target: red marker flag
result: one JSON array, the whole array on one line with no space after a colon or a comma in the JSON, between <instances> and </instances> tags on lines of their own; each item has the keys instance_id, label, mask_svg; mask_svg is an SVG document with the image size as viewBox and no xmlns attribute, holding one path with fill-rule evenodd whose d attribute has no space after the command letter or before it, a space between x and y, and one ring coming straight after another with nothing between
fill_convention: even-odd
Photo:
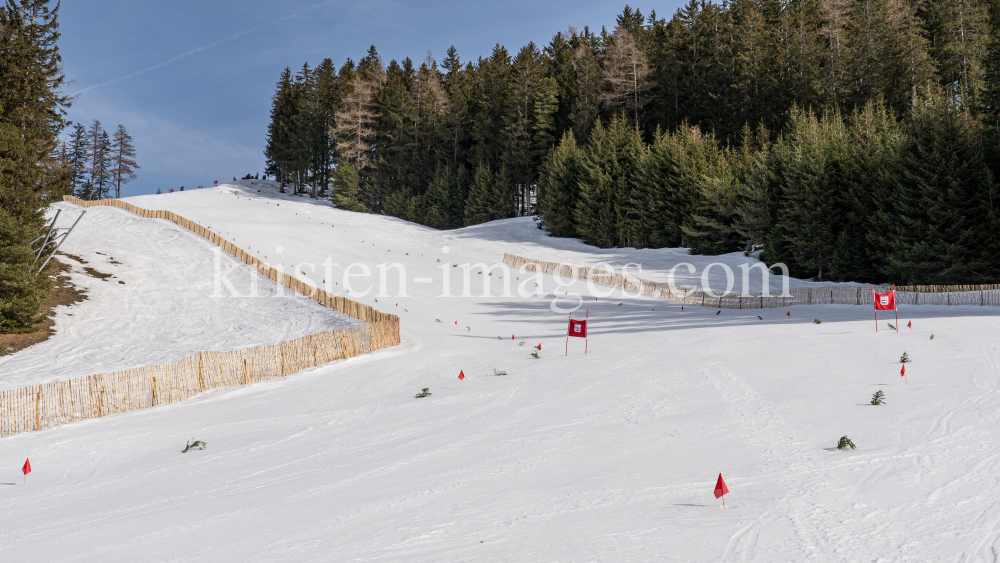
<instances>
[{"instance_id":1,"label":"red marker flag","mask_svg":"<svg viewBox=\"0 0 1000 563\"><path fill-rule=\"evenodd\" d=\"M715 498L724 497L724 495L730 493L725 483L720 472L717 482L715 486L714 492ZM724 506L724 498L723 499L723 508Z\"/></svg>"},{"instance_id":2,"label":"red marker flag","mask_svg":"<svg viewBox=\"0 0 1000 563\"><path fill-rule=\"evenodd\" d=\"M912 321L908 321L907 327L910 328L911 328L911 334L912 332Z\"/></svg>"},{"instance_id":3,"label":"red marker flag","mask_svg":"<svg viewBox=\"0 0 1000 563\"><path fill-rule=\"evenodd\" d=\"M537 350L541 351L542 347L540 343L537 346Z\"/></svg>"},{"instance_id":4,"label":"red marker flag","mask_svg":"<svg viewBox=\"0 0 1000 563\"><path fill-rule=\"evenodd\" d=\"M22 471L23 473L25 477L24 476L24 481L23 486L26 485L26 475L31 472L30 460L27 457L24 466L23 464Z\"/></svg>"},{"instance_id":5,"label":"red marker flag","mask_svg":"<svg viewBox=\"0 0 1000 563\"><path fill-rule=\"evenodd\" d=\"M568 336L587 338L587 320L577 320L569 319Z\"/></svg>"},{"instance_id":6,"label":"red marker flag","mask_svg":"<svg viewBox=\"0 0 1000 563\"><path fill-rule=\"evenodd\" d=\"M515 337L512 333L512 340L515 340Z\"/></svg>"},{"instance_id":7,"label":"red marker flag","mask_svg":"<svg viewBox=\"0 0 1000 563\"><path fill-rule=\"evenodd\" d=\"M463 379L467 376L464 375L464 371L460 370L460 373L458 377L461 380L465 380Z\"/></svg>"},{"instance_id":8,"label":"red marker flag","mask_svg":"<svg viewBox=\"0 0 1000 563\"><path fill-rule=\"evenodd\" d=\"M790 311L787 311L786 314L787 318L788 316L790 320Z\"/></svg>"},{"instance_id":9,"label":"red marker flag","mask_svg":"<svg viewBox=\"0 0 1000 563\"><path fill-rule=\"evenodd\" d=\"M905 363L901 368L900 376L903 377L905 377Z\"/></svg>"}]
</instances>

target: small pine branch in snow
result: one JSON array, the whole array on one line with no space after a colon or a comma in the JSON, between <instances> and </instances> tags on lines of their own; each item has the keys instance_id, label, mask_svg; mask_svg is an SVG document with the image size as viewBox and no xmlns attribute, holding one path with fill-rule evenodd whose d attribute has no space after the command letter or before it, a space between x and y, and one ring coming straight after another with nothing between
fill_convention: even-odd
<instances>
[{"instance_id":1,"label":"small pine branch in snow","mask_svg":"<svg viewBox=\"0 0 1000 563\"><path fill-rule=\"evenodd\" d=\"M892 330L897 330L895 326L893 324L889 323L887 323L889 328Z\"/></svg>"},{"instance_id":2,"label":"small pine branch in snow","mask_svg":"<svg viewBox=\"0 0 1000 563\"><path fill-rule=\"evenodd\" d=\"M931 334L930 336L930 340L933 340L934 338L934 334Z\"/></svg>"},{"instance_id":3,"label":"small pine branch in snow","mask_svg":"<svg viewBox=\"0 0 1000 563\"><path fill-rule=\"evenodd\" d=\"M822 322L819 318L813 320L814 324L821 324Z\"/></svg>"},{"instance_id":4,"label":"small pine branch in snow","mask_svg":"<svg viewBox=\"0 0 1000 563\"><path fill-rule=\"evenodd\" d=\"M531 353L531 357L535 359L540 359L540 356L538 351L536 350Z\"/></svg>"},{"instance_id":5,"label":"small pine branch in snow","mask_svg":"<svg viewBox=\"0 0 1000 563\"><path fill-rule=\"evenodd\" d=\"M854 443L850 439L848 436L844 435L840 439L837 446L838 450L843 450L848 448L852 449L852 450L856 448Z\"/></svg>"},{"instance_id":6,"label":"small pine branch in snow","mask_svg":"<svg viewBox=\"0 0 1000 563\"><path fill-rule=\"evenodd\" d=\"M436 319L437 324L438 323L442 323L444 321L439 320L441 319Z\"/></svg>"},{"instance_id":7,"label":"small pine branch in snow","mask_svg":"<svg viewBox=\"0 0 1000 563\"><path fill-rule=\"evenodd\" d=\"M900 359L901 364L902 363L908 363L911 361L907 353L907 352L904 351Z\"/></svg>"},{"instance_id":8,"label":"small pine branch in snow","mask_svg":"<svg viewBox=\"0 0 1000 563\"><path fill-rule=\"evenodd\" d=\"M518 346L524 346L526 342L524 341L522 341L518 343Z\"/></svg>"},{"instance_id":9,"label":"small pine branch in snow","mask_svg":"<svg viewBox=\"0 0 1000 563\"><path fill-rule=\"evenodd\" d=\"M203 450L208 446L204 441L191 439L193 440L188 441L185 448L181 453L186 453L190 450L196 449Z\"/></svg>"},{"instance_id":10,"label":"small pine branch in snow","mask_svg":"<svg viewBox=\"0 0 1000 563\"><path fill-rule=\"evenodd\" d=\"M494 368L493 373L494 376L503 376L507 375L507 372Z\"/></svg>"},{"instance_id":11,"label":"small pine branch in snow","mask_svg":"<svg viewBox=\"0 0 1000 563\"><path fill-rule=\"evenodd\" d=\"M416 394L414 398L421 398L431 396L432 394L433 393L429 392L429 388L423 388L420 393Z\"/></svg>"},{"instance_id":12,"label":"small pine branch in snow","mask_svg":"<svg viewBox=\"0 0 1000 563\"><path fill-rule=\"evenodd\" d=\"M871 405L881 405L885 404L884 400L885 396L883 391L879 390L873 396L871 400Z\"/></svg>"}]
</instances>

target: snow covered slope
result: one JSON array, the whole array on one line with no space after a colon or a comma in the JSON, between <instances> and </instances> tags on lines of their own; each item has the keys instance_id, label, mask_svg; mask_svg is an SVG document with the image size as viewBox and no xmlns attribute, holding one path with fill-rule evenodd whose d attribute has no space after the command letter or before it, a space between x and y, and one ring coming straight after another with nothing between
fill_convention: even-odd
<instances>
[{"instance_id":1,"label":"snow covered slope","mask_svg":"<svg viewBox=\"0 0 1000 563\"><path fill-rule=\"evenodd\" d=\"M786 310L721 311L641 297L592 297L579 281L559 290L584 294L592 323L588 355L577 340L564 357L566 314L551 310L554 279L542 275L543 297L441 297L443 271L451 271L451 294L461 294L462 263L498 262L503 252L581 263L642 258L645 274L698 258L671 251L595 251L575 241L545 239L526 218L440 233L391 218L346 213L294 196L279 196L257 184L130 199L146 208L166 208L209 225L288 267L317 264L304 275L323 283L323 261L330 256L337 290L347 264L398 262L406 267L408 297L398 297L394 274L376 307L401 315L403 345L249 387L216 390L181 403L0 440L0 557L5 561L825 561L993 561L1000 546L1000 432L1000 355L997 350L998 310L978 307L913 307L902 310L900 321L913 320L914 332L874 332L873 312L866 307L801 306ZM730 485L725 510L711 494L719 471ZM469 269L476 296L485 277L500 294L499 269L492 276ZM179 453L190 438L207 441L207 450ZM859 449L837 452L835 444L846 433ZM897 361L905 350L911 357L904 386ZM29 455L34 469L22 487L19 467ZM877 390L885 391L887 405L868 404ZM373 291L357 299L375 305L378 283ZM703 260L738 263L742 255ZM354 289L363 290L371 283L357 277ZM541 343L541 360L528 356ZM433 395L413 398L425 386Z\"/></svg>"},{"instance_id":2,"label":"snow covered slope","mask_svg":"<svg viewBox=\"0 0 1000 563\"><path fill-rule=\"evenodd\" d=\"M88 299L70 308L56 308L56 333L48 340L16 354L0 357L0 390L73 377L175 361L203 350L224 351L284 341L322 331L362 324L355 320L305 298L296 298L294 293L267 279L202 238L166 220L145 219L117 209L100 207L90 208L59 250L72 255L59 258L71 266L71 282L87 291ZM62 210L58 226L68 228L83 210L78 206L60 202L52 207ZM239 296L214 282L216 267L225 274ZM250 296L253 283L256 296Z\"/></svg>"}]
</instances>

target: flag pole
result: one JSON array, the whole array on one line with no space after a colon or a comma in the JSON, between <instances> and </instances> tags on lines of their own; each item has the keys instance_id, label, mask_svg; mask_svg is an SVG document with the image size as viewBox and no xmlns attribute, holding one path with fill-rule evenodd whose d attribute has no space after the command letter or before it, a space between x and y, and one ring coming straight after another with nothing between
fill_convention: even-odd
<instances>
[{"instance_id":1,"label":"flag pole","mask_svg":"<svg viewBox=\"0 0 1000 563\"><path fill-rule=\"evenodd\" d=\"M569 327L567 328L566 345L566 354L564 355L568 356L568 345L569 331ZM569 316L570 322L572 319L572 311L571 313L570 311Z\"/></svg>"},{"instance_id":2,"label":"flag pole","mask_svg":"<svg viewBox=\"0 0 1000 563\"><path fill-rule=\"evenodd\" d=\"M896 301L895 290L895 286L893 283L893 291L892 289L893 297L894 310L896 321L896 327L897 333L899 332L898 327L899 326L898 319L898 304Z\"/></svg>"},{"instance_id":3,"label":"flag pole","mask_svg":"<svg viewBox=\"0 0 1000 563\"><path fill-rule=\"evenodd\" d=\"M878 332L877 321L877 307L875 307L875 298L876 300L875 294L874 287L872 284L873 301L873 305L875 313L876 328L876 332Z\"/></svg>"},{"instance_id":4,"label":"flag pole","mask_svg":"<svg viewBox=\"0 0 1000 563\"><path fill-rule=\"evenodd\" d=\"M586 356L589 345L589 326L587 327L588 331L587 335L588 334L587 338L585 338L585 354ZM589 324L589 307L586 311L586 318L588 322L588 326Z\"/></svg>"}]
</instances>

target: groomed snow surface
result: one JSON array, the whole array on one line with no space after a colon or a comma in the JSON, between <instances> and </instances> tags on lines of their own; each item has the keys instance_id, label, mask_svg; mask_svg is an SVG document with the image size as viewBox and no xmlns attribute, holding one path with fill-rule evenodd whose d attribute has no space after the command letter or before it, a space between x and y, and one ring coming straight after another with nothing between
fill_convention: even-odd
<instances>
[{"instance_id":1,"label":"groomed snow surface","mask_svg":"<svg viewBox=\"0 0 1000 563\"><path fill-rule=\"evenodd\" d=\"M557 290L581 293L591 318L589 354L575 338L564 357L566 313L552 311L553 277L469 271L476 296L487 278L497 296L504 281L542 285L543 297L440 297L446 270L452 295L461 295L463 263L499 263L503 252L577 263L642 263L644 276L661 280L675 263L692 262L699 272L680 282L694 286L703 266L716 261L738 266L743 254L695 258L680 250L596 250L576 241L546 238L527 217L443 233L387 217L343 212L305 198L276 194L270 183L248 181L213 188L129 199L138 206L173 210L288 268L310 264L302 275L322 285L328 257L335 291L343 291L344 270L353 262L366 263L374 276L353 278L354 298L402 317L402 345L253 386L214 390L184 402L0 439L0 561L375 561L398 562L491 561L995 561L1000 545L1000 376L997 347L998 309L974 307L909 307L901 310L902 333L889 332L884 312L877 335L871 308L817 305L750 311L705 309L646 297L595 296L580 281ZM145 220L114 209L91 208L65 248L113 277L105 282L74 273L90 288L90 300L58 314L54 339L14 355L0 366L0 384L39 372L38 380L174 359L195 351L269 343L337 326L345 320L302 299L276 297L258 286L259 297L213 297L214 255L208 243L165 221ZM407 297L395 297L400 287L391 268L386 297L378 298L378 263L405 265ZM725 510L711 492L720 471L730 488ZM191 438L206 441L207 450L179 453ZM905 350L911 358L904 386L898 360ZM835 450L842 434L851 437L858 450ZM23 487L20 467L28 456L34 468ZM882 389L887 404L870 406L871 395ZM103 263L100 250L123 264ZM541 360L529 355L541 343ZM433 395L413 398L425 386ZM64 217L80 210L66 204Z\"/></svg>"}]
</instances>

